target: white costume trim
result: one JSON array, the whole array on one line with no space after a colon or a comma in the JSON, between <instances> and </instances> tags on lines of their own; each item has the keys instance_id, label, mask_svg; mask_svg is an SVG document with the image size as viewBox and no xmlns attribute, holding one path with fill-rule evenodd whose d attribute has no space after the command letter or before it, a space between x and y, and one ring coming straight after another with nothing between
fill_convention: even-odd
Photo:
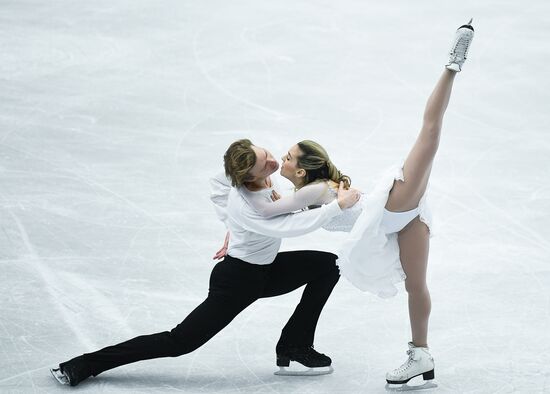
<instances>
[{"instance_id":1,"label":"white costume trim","mask_svg":"<svg viewBox=\"0 0 550 394\"><path fill-rule=\"evenodd\" d=\"M371 292L382 298L389 298L398 293L395 284L407 279L401 264L396 232L386 234L382 221L384 216L385 206L391 189L395 180L404 181L403 164L390 167L381 177L374 189L367 197L360 200L363 209L346 240L340 245L337 252L338 258L337 263L343 276L359 289ZM427 192L422 196L417 209L420 220L426 224L430 231L430 238L433 237L432 214L428 204Z\"/></svg>"}]
</instances>

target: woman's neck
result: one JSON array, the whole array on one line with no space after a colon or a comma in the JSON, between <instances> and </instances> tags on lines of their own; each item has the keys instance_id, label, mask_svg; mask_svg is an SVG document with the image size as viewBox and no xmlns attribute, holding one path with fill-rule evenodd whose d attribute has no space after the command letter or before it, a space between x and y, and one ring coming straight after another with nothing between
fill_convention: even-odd
<instances>
[{"instance_id":1,"label":"woman's neck","mask_svg":"<svg viewBox=\"0 0 550 394\"><path fill-rule=\"evenodd\" d=\"M305 186L302 179L300 178L287 178L289 181L293 183L295 190L298 190L304 186Z\"/></svg>"}]
</instances>

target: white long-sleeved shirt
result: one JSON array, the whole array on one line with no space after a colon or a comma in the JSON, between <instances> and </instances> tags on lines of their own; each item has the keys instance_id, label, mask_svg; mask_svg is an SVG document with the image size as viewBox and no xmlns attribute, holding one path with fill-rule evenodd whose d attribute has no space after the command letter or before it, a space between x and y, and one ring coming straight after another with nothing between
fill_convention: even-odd
<instances>
[{"instance_id":1,"label":"white long-sleeved shirt","mask_svg":"<svg viewBox=\"0 0 550 394\"><path fill-rule=\"evenodd\" d=\"M329 190L329 186L327 181L319 181L321 182L312 183L303 187L289 195L282 197L276 201L266 199L254 198L254 192L250 192L245 188L241 190L245 198L258 213L265 218L268 218L301 210L313 206L320 206L332 202L337 196L337 192Z\"/></svg>"},{"instance_id":2,"label":"white long-sleeved shirt","mask_svg":"<svg viewBox=\"0 0 550 394\"><path fill-rule=\"evenodd\" d=\"M277 186L274 181L272 187L255 192L248 191L245 187L237 188L232 187L229 180L223 172L210 179L211 191L211 200L214 204L219 219L224 222L230 234L229 244L227 254L253 264L265 265L273 262L279 250L281 243L281 238L299 236L318 229L335 216L342 212L336 200L320 208L296 214L292 213L269 218L265 218L253 208L255 201L264 200L271 201L271 194L273 190L277 191Z\"/></svg>"}]
</instances>

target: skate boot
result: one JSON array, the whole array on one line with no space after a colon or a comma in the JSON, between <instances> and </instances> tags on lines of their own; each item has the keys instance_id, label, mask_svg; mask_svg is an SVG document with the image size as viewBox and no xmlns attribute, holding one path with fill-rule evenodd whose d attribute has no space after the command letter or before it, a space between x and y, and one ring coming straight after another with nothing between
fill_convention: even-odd
<instances>
[{"instance_id":1,"label":"skate boot","mask_svg":"<svg viewBox=\"0 0 550 394\"><path fill-rule=\"evenodd\" d=\"M55 379L60 383L64 385L76 386L81 382L92 375L89 368L84 361L75 358L64 363L59 364L59 368L55 368L49 369Z\"/></svg>"},{"instance_id":2,"label":"skate boot","mask_svg":"<svg viewBox=\"0 0 550 394\"><path fill-rule=\"evenodd\" d=\"M331 374L333 370L330 357L329 357L314 350L313 346L306 346L302 347L293 347L277 348L277 366L279 366L279 371L275 372L275 375L287 375L298 376Z\"/></svg>"},{"instance_id":3,"label":"skate boot","mask_svg":"<svg viewBox=\"0 0 550 394\"><path fill-rule=\"evenodd\" d=\"M455 38L449 54L450 55L448 64L446 64L446 68L453 71L460 72L465 61L467 56L468 51L474 35L474 29L471 25L473 18L466 25L462 25L456 32Z\"/></svg>"},{"instance_id":4,"label":"skate boot","mask_svg":"<svg viewBox=\"0 0 550 394\"><path fill-rule=\"evenodd\" d=\"M427 347L417 347L411 342L408 343L409 349L407 353L409 356L408 360L398 368L386 374L386 378L387 382L386 389L390 391L404 391L417 390L438 387L430 380L434 380L434 361ZM407 385L406 383L410 380L419 375L422 375L424 379L424 384L418 385Z\"/></svg>"}]
</instances>

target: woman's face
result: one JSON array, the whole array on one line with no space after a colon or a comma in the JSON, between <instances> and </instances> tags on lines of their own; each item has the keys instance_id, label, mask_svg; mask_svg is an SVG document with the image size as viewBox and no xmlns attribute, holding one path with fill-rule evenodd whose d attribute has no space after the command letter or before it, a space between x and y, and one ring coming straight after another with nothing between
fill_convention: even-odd
<instances>
[{"instance_id":1,"label":"woman's face","mask_svg":"<svg viewBox=\"0 0 550 394\"><path fill-rule=\"evenodd\" d=\"M288 179L296 185L296 181L299 181L301 177L300 175L305 174L305 171L297 167L297 158L303 154L298 145L292 146L284 156L283 154L280 174L284 177Z\"/></svg>"}]
</instances>

